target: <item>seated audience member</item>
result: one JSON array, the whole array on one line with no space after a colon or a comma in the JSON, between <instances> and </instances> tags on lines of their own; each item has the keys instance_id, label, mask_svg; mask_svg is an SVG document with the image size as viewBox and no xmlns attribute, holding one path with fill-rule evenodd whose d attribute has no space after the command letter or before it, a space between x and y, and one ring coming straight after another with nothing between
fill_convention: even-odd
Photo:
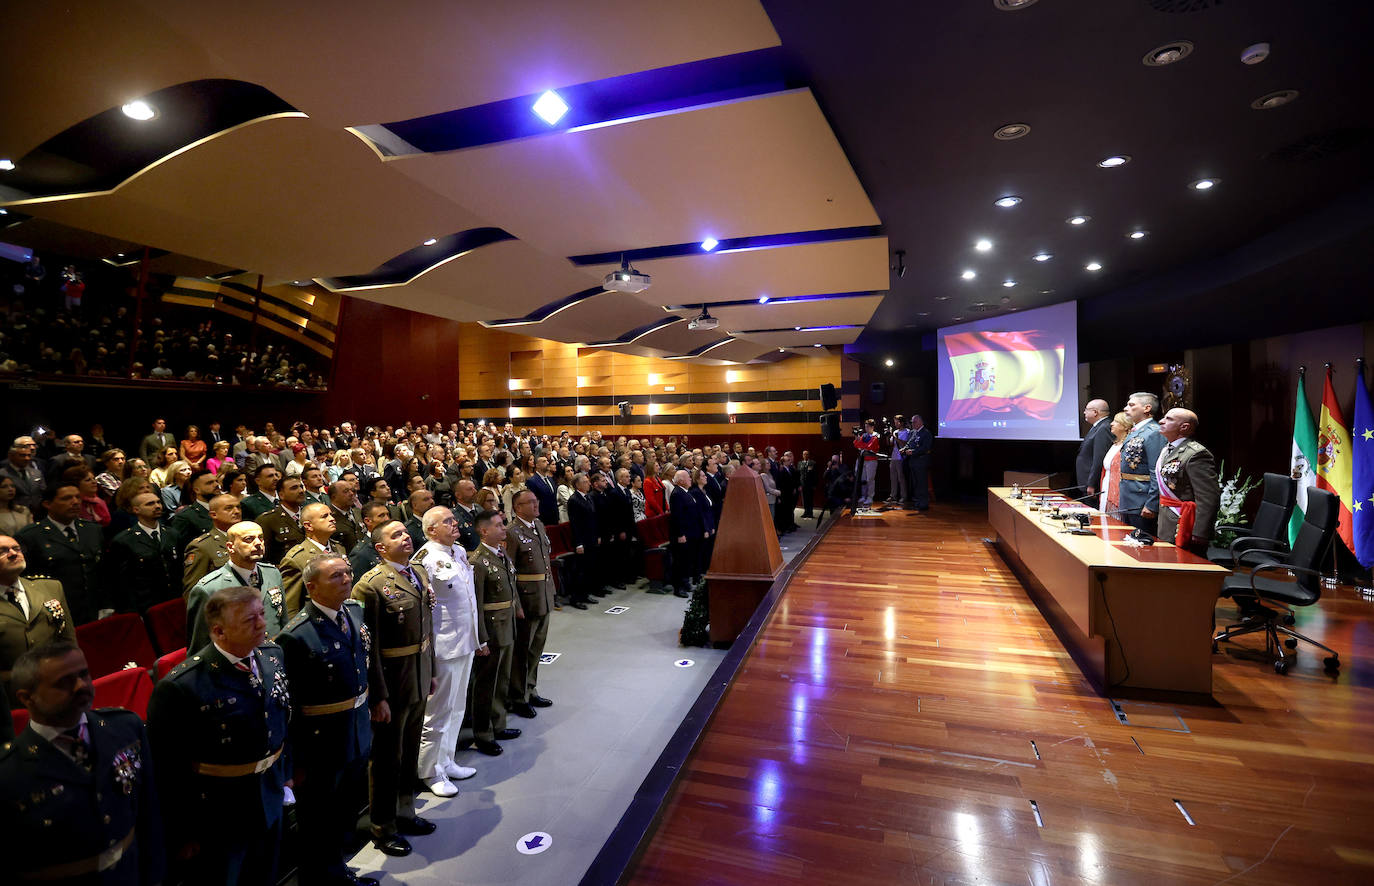
<instances>
[{"instance_id":1,"label":"seated audience member","mask_svg":"<svg viewBox=\"0 0 1374 886\"><path fill-rule=\"evenodd\" d=\"M17 501L17 487L13 478L6 476L0 476L0 534L14 536L25 526L33 522L33 513L26 507Z\"/></svg>"}]
</instances>

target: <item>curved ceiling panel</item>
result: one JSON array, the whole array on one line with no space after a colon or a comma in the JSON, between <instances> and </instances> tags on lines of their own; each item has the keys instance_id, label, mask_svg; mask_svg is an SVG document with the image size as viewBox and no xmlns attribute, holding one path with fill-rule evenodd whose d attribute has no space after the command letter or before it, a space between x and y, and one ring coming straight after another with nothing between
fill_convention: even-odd
<instances>
[{"instance_id":1,"label":"curved ceiling panel","mask_svg":"<svg viewBox=\"0 0 1374 886\"><path fill-rule=\"evenodd\" d=\"M153 165L230 130L257 121L280 117L305 115L268 90L255 84L229 79L207 79L182 83L139 97L146 119L134 119L131 106L112 106L69 127L22 156L11 171L0 172L0 195L9 201L80 196L111 192Z\"/></svg>"},{"instance_id":2,"label":"curved ceiling panel","mask_svg":"<svg viewBox=\"0 0 1374 886\"><path fill-rule=\"evenodd\" d=\"M880 293L846 298L825 300L760 304L753 302L738 306L711 306L710 312L721 321L721 328L735 334L746 334L750 329L808 327L866 323L883 299Z\"/></svg>"},{"instance_id":3,"label":"curved ceiling panel","mask_svg":"<svg viewBox=\"0 0 1374 886\"><path fill-rule=\"evenodd\" d=\"M341 292L405 285L440 266L462 257L479 248L495 243L515 239L508 232L492 227L481 227L427 240L382 264L369 273L343 277L321 278L317 281L332 291Z\"/></svg>"}]
</instances>

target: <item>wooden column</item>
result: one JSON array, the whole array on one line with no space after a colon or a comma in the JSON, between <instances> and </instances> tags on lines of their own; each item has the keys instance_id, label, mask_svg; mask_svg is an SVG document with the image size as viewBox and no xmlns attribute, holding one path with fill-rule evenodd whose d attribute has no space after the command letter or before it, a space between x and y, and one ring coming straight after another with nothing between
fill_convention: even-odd
<instances>
[{"instance_id":1,"label":"wooden column","mask_svg":"<svg viewBox=\"0 0 1374 886\"><path fill-rule=\"evenodd\" d=\"M723 510L707 575L709 600L710 638L714 645L728 645L737 637L783 568L783 560L772 517L758 473L742 465L730 475Z\"/></svg>"}]
</instances>

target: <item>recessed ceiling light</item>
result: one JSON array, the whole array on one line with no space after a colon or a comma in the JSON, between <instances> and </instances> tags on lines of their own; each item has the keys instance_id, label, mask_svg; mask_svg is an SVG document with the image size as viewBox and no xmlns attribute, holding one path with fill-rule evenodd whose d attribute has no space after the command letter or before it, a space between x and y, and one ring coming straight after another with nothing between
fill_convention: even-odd
<instances>
[{"instance_id":1,"label":"recessed ceiling light","mask_svg":"<svg viewBox=\"0 0 1374 886\"><path fill-rule=\"evenodd\" d=\"M1011 296L1003 296L1000 300L1002 304L1008 304L1011 300Z\"/></svg>"},{"instance_id":2,"label":"recessed ceiling light","mask_svg":"<svg viewBox=\"0 0 1374 886\"><path fill-rule=\"evenodd\" d=\"M1052 258L1052 254L1045 252L1040 252L1033 256L1033 260L1037 262L1044 262L1049 260Z\"/></svg>"},{"instance_id":3,"label":"recessed ceiling light","mask_svg":"<svg viewBox=\"0 0 1374 886\"><path fill-rule=\"evenodd\" d=\"M1251 102L1250 107L1257 110L1267 110L1283 106L1295 100L1299 95L1298 90L1285 89L1267 94Z\"/></svg>"},{"instance_id":4,"label":"recessed ceiling light","mask_svg":"<svg viewBox=\"0 0 1374 886\"><path fill-rule=\"evenodd\" d=\"M1112 155L1098 162L1098 166L1104 168L1115 168L1126 165L1131 159L1129 155Z\"/></svg>"},{"instance_id":5,"label":"recessed ceiling light","mask_svg":"<svg viewBox=\"0 0 1374 886\"><path fill-rule=\"evenodd\" d=\"M1015 11L1027 8L1039 0L993 0L995 8L1001 11Z\"/></svg>"},{"instance_id":6,"label":"recessed ceiling light","mask_svg":"<svg viewBox=\"0 0 1374 886\"><path fill-rule=\"evenodd\" d=\"M793 331L801 331L803 327L799 326L795 326Z\"/></svg>"},{"instance_id":7,"label":"recessed ceiling light","mask_svg":"<svg viewBox=\"0 0 1374 886\"><path fill-rule=\"evenodd\" d=\"M956 322L961 321L964 319L962 316L957 316L950 318L953 319L951 320Z\"/></svg>"},{"instance_id":8,"label":"recessed ceiling light","mask_svg":"<svg viewBox=\"0 0 1374 886\"><path fill-rule=\"evenodd\" d=\"M767 304L771 298L767 295L763 295L758 298L758 304Z\"/></svg>"},{"instance_id":9,"label":"recessed ceiling light","mask_svg":"<svg viewBox=\"0 0 1374 886\"><path fill-rule=\"evenodd\" d=\"M437 244L437 238L429 238L423 242L423 246L431 246Z\"/></svg>"},{"instance_id":10,"label":"recessed ceiling light","mask_svg":"<svg viewBox=\"0 0 1374 886\"><path fill-rule=\"evenodd\" d=\"M565 115L569 108L565 101L554 90L548 90L542 94L532 107L533 111L549 125L554 125Z\"/></svg>"},{"instance_id":11,"label":"recessed ceiling light","mask_svg":"<svg viewBox=\"0 0 1374 886\"><path fill-rule=\"evenodd\" d=\"M785 348L780 348L782 347L778 348L778 352L783 353L785 352Z\"/></svg>"},{"instance_id":12,"label":"recessed ceiling light","mask_svg":"<svg viewBox=\"0 0 1374 886\"><path fill-rule=\"evenodd\" d=\"M142 100L136 100L123 105L121 109L126 116L137 121L146 121L152 119L156 114L155 110L146 102Z\"/></svg>"},{"instance_id":13,"label":"recessed ceiling light","mask_svg":"<svg viewBox=\"0 0 1374 886\"><path fill-rule=\"evenodd\" d=\"M1007 288L1013 287L1017 285L1015 280L1011 279L1007 279L1003 281L1002 285Z\"/></svg>"},{"instance_id":14,"label":"recessed ceiling light","mask_svg":"<svg viewBox=\"0 0 1374 886\"><path fill-rule=\"evenodd\" d=\"M1102 265L1098 261L1093 261L1085 265L1085 269L1089 271L1098 271L1102 269Z\"/></svg>"},{"instance_id":15,"label":"recessed ceiling light","mask_svg":"<svg viewBox=\"0 0 1374 886\"><path fill-rule=\"evenodd\" d=\"M1194 44L1186 40L1180 40L1159 46L1146 53L1141 62L1147 66L1166 66L1177 62L1189 56L1194 48Z\"/></svg>"},{"instance_id":16,"label":"recessed ceiling light","mask_svg":"<svg viewBox=\"0 0 1374 886\"><path fill-rule=\"evenodd\" d=\"M1089 216L1078 215L1066 219L1067 223L1073 226L1081 226L1085 224L1090 220Z\"/></svg>"},{"instance_id":17,"label":"recessed ceiling light","mask_svg":"<svg viewBox=\"0 0 1374 886\"><path fill-rule=\"evenodd\" d=\"M966 280L971 280L975 279L977 275L975 271L971 269L965 269L961 274L961 279Z\"/></svg>"},{"instance_id":18,"label":"recessed ceiling light","mask_svg":"<svg viewBox=\"0 0 1374 886\"><path fill-rule=\"evenodd\" d=\"M891 367L895 365L895 361L891 358L887 358L884 362L884 366Z\"/></svg>"},{"instance_id":19,"label":"recessed ceiling light","mask_svg":"<svg viewBox=\"0 0 1374 886\"><path fill-rule=\"evenodd\" d=\"M0 208L0 215L6 215L8 214L8 210L3 208Z\"/></svg>"},{"instance_id":20,"label":"recessed ceiling light","mask_svg":"<svg viewBox=\"0 0 1374 886\"><path fill-rule=\"evenodd\" d=\"M1022 203L1022 197L1014 195L1008 195L1000 198L995 201L995 205L1002 208L1010 208Z\"/></svg>"},{"instance_id":21,"label":"recessed ceiling light","mask_svg":"<svg viewBox=\"0 0 1374 886\"><path fill-rule=\"evenodd\" d=\"M948 295L941 295L934 298L940 301L948 300L952 297Z\"/></svg>"},{"instance_id":22,"label":"recessed ceiling light","mask_svg":"<svg viewBox=\"0 0 1374 886\"><path fill-rule=\"evenodd\" d=\"M0 171L9 171L15 169L15 165L13 161L8 159L0 159Z\"/></svg>"},{"instance_id":23,"label":"recessed ceiling light","mask_svg":"<svg viewBox=\"0 0 1374 886\"><path fill-rule=\"evenodd\" d=\"M994 138L1000 140L1013 140L1021 138L1029 134L1031 130L1030 125L1023 123L1009 123L998 128L994 133Z\"/></svg>"},{"instance_id":24,"label":"recessed ceiling light","mask_svg":"<svg viewBox=\"0 0 1374 886\"><path fill-rule=\"evenodd\" d=\"M708 237L700 243L701 250L709 252L715 249L719 245L719 241L713 237Z\"/></svg>"},{"instance_id":25,"label":"recessed ceiling light","mask_svg":"<svg viewBox=\"0 0 1374 886\"><path fill-rule=\"evenodd\" d=\"M817 343L813 345L813 347L817 348L821 348L825 346L821 343Z\"/></svg>"},{"instance_id":26,"label":"recessed ceiling light","mask_svg":"<svg viewBox=\"0 0 1374 886\"><path fill-rule=\"evenodd\" d=\"M1144 239L1148 234L1148 232L1143 230L1137 230L1132 232L1128 235L1130 239L1137 240Z\"/></svg>"},{"instance_id":27,"label":"recessed ceiling light","mask_svg":"<svg viewBox=\"0 0 1374 886\"><path fill-rule=\"evenodd\" d=\"M1212 189L1219 181L1219 179L1207 178L1203 178L1190 183L1189 187L1195 190L1203 191Z\"/></svg>"},{"instance_id":28,"label":"recessed ceiling light","mask_svg":"<svg viewBox=\"0 0 1374 886\"><path fill-rule=\"evenodd\" d=\"M987 239L979 239L975 245L975 249L980 252L988 252L994 247L991 241Z\"/></svg>"}]
</instances>

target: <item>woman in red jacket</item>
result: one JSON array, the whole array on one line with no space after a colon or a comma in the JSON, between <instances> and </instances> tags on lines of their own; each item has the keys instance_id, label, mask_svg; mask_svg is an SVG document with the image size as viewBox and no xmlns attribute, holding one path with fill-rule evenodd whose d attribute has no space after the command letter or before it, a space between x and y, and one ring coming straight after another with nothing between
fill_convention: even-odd
<instances>
[{"instance_id":1,"label":"woman in red jacket","mask_svg":"<svg viewBox=\"0 0 1374 886\"><path fill-rule=\"evenodd\" d=\"M658 476L659 470L657 462L653 455L649 454L646 458L643 491L645 502L645 514L647 519L666 513L666 506L664 485Z\"/></svg>"}]
</instances>

